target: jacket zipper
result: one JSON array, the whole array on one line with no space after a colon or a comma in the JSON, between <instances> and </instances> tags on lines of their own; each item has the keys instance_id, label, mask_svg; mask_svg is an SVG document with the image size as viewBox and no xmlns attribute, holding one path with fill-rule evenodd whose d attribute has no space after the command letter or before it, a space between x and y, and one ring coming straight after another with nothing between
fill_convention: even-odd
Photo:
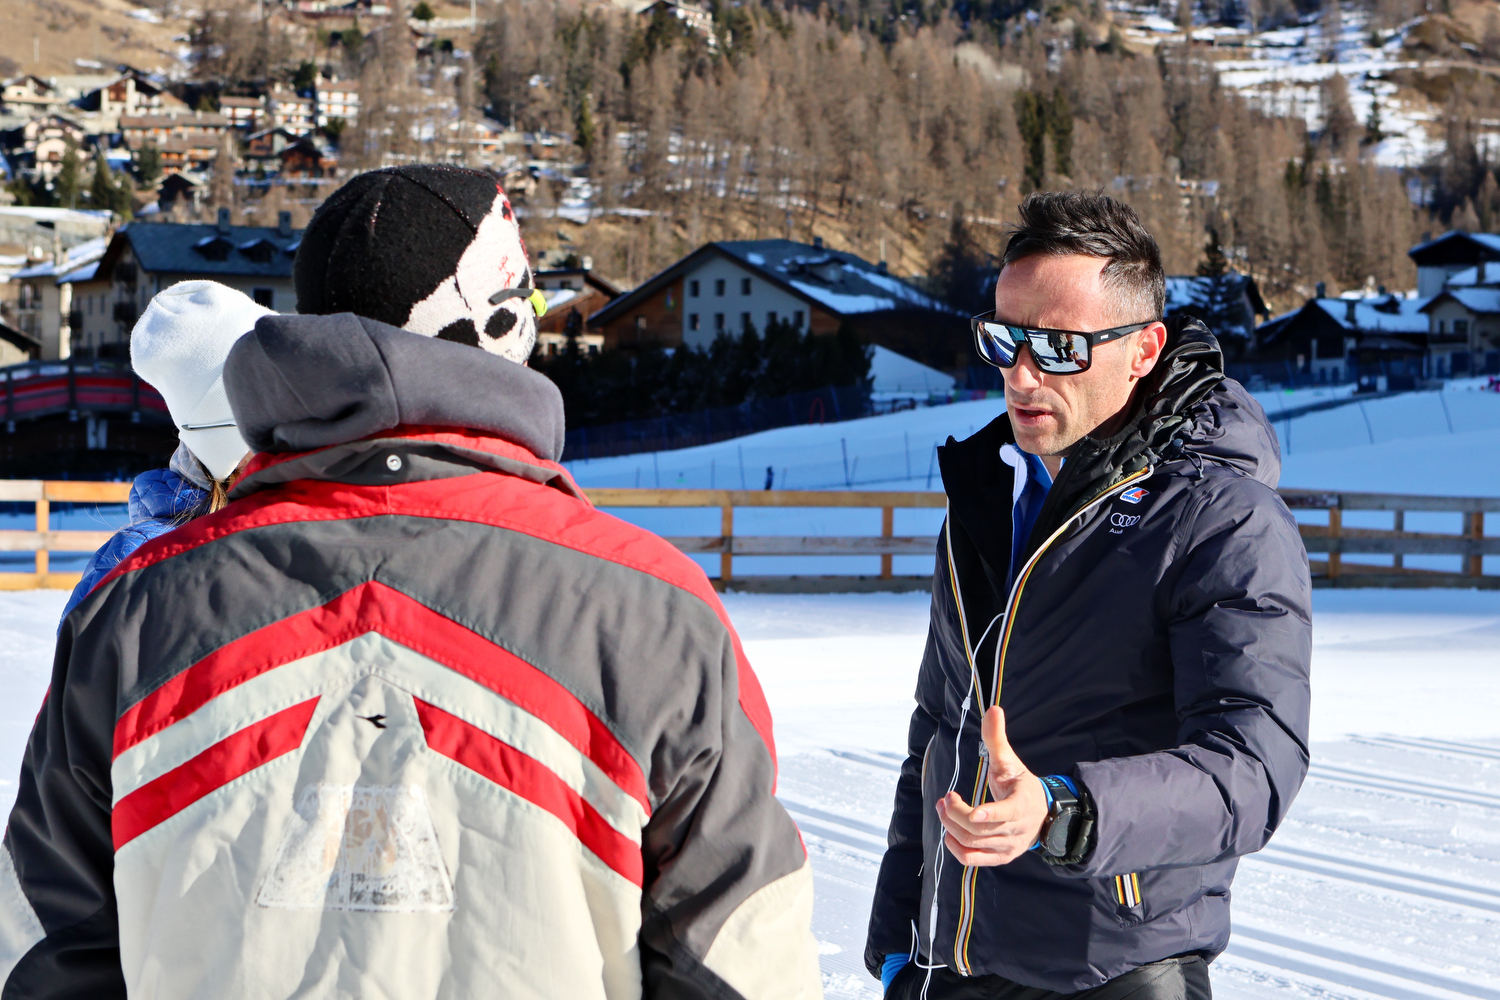
<instances>
[{"instance_id":1,"label":"jacket zipper","mask_svg":"<svg viewBox=\"0 0 1500 1000\"><path fill-rule=\"evenodd\" d=\"M1068 529L1074 522L1136 481L1150 476L1155 469L1148 466L1103 491L1087 502L1061 524L1032 555L1014 581L1006 609L997 651L991 706L999 704L1004 661L1012 631L1015 611L1025 584L1042 556ZM978 867L965 865L961 878L961 894L959 918L954 945L954 961L958 972L965 977L973 974L967 951L972 931L974 896ZM980 804L987 791L988 754L981 740L980 761L973 794L969 800L975 806Z\"/></svg>"}]
</instances>

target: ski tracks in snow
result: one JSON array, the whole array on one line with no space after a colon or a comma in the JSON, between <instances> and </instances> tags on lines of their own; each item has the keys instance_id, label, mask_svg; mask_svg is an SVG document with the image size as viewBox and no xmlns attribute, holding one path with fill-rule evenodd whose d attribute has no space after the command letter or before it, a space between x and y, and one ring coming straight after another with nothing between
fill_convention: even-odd
<instances>
[{"instance_id":1,"label":"ski tracks in snow","mask_svg":"<svg viewBox=\"0 0 1500 1000\"><path fill-rule=\"evenodd\" d=\"M1292 996L1320 1000L1500 1000L1500 741L1467 741L1405 736L1362 736L1313 746L1313 767L1286 823L1267 849L1243 860L1234 888L1234 931L1228 950L1212 967L1215 993L1222 1000L1267 1000ZM879 998L879 984L862 968L865 927L901 759L888 753L850 748L791 755L783 759L780 798L804 834L812 858L817 892L814 925L821 945L825 987L829 998Z\"/></svg>"}]
</instances>

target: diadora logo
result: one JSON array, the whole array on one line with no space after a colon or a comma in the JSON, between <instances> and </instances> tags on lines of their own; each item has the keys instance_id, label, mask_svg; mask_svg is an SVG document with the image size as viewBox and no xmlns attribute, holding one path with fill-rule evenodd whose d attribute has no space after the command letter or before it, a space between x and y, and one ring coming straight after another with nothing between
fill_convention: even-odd
<instances>
[{"instance_id":1,"label":"diadora logo","mask_svg":"<svg viewBox=\"0 0 1500 1000\"><path fill-rule=\"evenodd\" d=\"M1138 523L1140 519L1140 515L1128 515L1120 513L1113 513L1111 516L1111 524L1116 528L1124 528L1132 526Z\"/></svg>"},{"instance_id":2,"label":"diadora logo","mask_svg":"<svg viewBox=\"0 0 1500 1000\"><path fill-rule=\"evenodd\" d=\"M1139 504L1150 492L1140 487L1136 487L1127 490L1120 494L1119 499L1132 504Z\"/></svg>"}]
</instances>

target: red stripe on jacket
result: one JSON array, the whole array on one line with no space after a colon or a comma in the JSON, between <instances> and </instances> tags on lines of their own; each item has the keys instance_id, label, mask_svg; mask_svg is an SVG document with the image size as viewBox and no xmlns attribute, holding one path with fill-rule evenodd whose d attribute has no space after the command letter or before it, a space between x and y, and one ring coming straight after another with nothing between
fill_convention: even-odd
<instances>
[{"instance_id":1,"label":"red stripe on jacket","mask_svg":"<svg viewBox=\"0 0 1500 1000\"><path fill-rule=\"evenodd\" d=\"M267 717L214 744L188 761L126 795L114 806L111 816L112 836L116 852L134 839L238 778L275 759L300 747L319 699L313 698Z\"/></svg>"},{"instance_id":2,"label":"red stripe on jacket","mask_svg":"<svg viewBox=\"0 0 1500 1000\"><path fill-rule=\"evenodd\" d=\"M116 723L114 757L184 718L219 695L277 667L312 654L337 647L367 633L376 632L438 662L501 695L551 727L596 765L650 814L649 794L643 771L610 730L570 692L547 674L487 639L384 584L372 581L355 587L322 605L270 624L225 645L176 676L125 712Z\"/></svg>"},{"instance_id":3,"label":"red stripe on jacket","mask_svg":"<svg viewBox=\"0 0 1500 1000\"><path fill-rule=\"evenodd\" d=\"M564 823L586 849L635 886L642 887L644 866L640 847L609 824L602 815L547 767L477 727L419 699L413 699L429 748L547 811Z\"/></svg>"},{"instance_id":4,"label":"red stripe on jacket","mask_svg":"<svg viewBox=\"0 0 1500 1000\"><path fill-rule=\"evenodd\" d=\"M761 687L721 601L699 566L659 537L597 510L560 490L502 473L478 473L470 476L406 483L388 487L361 487L320 480L300 480L264 490L147 542L114 568L100 586L119 575L141 569L244 529L305 521L329 521L388 515L417 516L480 523L513 530L645 573L688 592L706 602L729 632L736 656L740 706L765 743L775 765L776 755L770 710ZM518 451L531 462L551 466L510 442L458 430L451 435L462 438L464 445L509 456ZM430 428L394 428L379 437L410 439L442 435Z\"/></svg>"}]
</instances>

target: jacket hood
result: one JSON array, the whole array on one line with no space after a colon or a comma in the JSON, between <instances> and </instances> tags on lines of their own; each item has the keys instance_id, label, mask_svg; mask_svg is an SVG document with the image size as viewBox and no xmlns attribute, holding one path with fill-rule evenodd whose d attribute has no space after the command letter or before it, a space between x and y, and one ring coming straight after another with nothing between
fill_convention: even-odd
<instances>
[{"instance_id":1,"label":"jacket hood","mask_svg":"<svg viewBox=\"0 0 1500 1000\"><path fill-rule=\"evenodd\" d=\"M158 469L145 472L136 477L129 492L128 507L130 522L135 523L150 519L173 518L190 513L207 499L207 493L170 469Z\"/></svg>"},{"instance_id":2,"label":"jacket hood","mask_svg":"<svg viewBox=\"0 0 1500 1000\"><path fill-rule=\"evenodd\" d=\"M562 454L565 427L561 394L549 379L519 364L462 344L423 336L347 313L322 316L267 316L232 348L225 366L224 381L237 423L246 441L259 453L305 452L351 442L404 425L464 428L493 433L547 461L556 461Z\"/></svg>"},{"instance_id":3,"label":"jacket hood","mask_svg":"<svg viewBox=\"0 0 1500 1000\"><path fill-rule=\"evenodd\" d=\"M1259 403L1239 383L1223 375L1223 355L1215 336L1203 322L1189 316L1167 321L1169 335L1166 352L1151 376L1139 413L1119 435L1109 441L1086 441L1079 457L1090 457L1127 475L1148 464L1158 465L1186 455L1232 467L1274 489L1279 481L1280 462L1279 442Z\"/></svg>"}]
</instances>

